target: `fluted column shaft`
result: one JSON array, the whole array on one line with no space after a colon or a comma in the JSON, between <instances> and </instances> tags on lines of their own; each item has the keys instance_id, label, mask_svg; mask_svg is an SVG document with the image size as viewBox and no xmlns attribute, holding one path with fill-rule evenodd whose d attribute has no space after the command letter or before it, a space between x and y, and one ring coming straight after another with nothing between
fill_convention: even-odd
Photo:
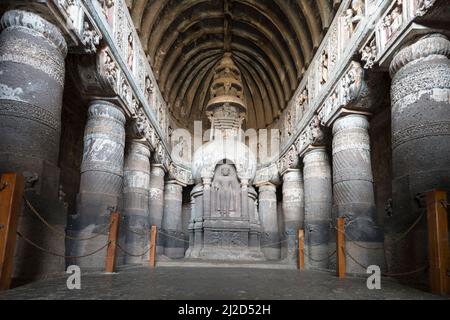
<instances>
[{"instance_id":1,"label":"fluted column shaft","mask_svg":"<svg viewBox=\"0 0 450 320\"><path fill-rule=\"evenodd\" d=\"M303 159L304 165L304 182L305 214L304 226L305 234L305 243L307 255L305 258L305 263L307 267L327 268L329 265L329 252L330 228L332 204L332 187L331 168L329 158L325 147L318 147L310 150L305 154Z\"/></svg>"},{"instance_id":2,"label":"fluted column shaft","mask_svg":"<svg viewBox=\"0 0 450 320\"><path fill-rule=\"evenodd\" d=\"M164 249L164 254L170 258L183 258L185 246L183 233L182 230L182 186L175 181L167 181L165 185L164 194L164 214L163 218L162 229L165 234Z\"/></svg>"},{"instance_id":3,"label":"fluted column shaft","mask_svg":"<svg viewBox=\"0 0 450 320\"><path fill-rule=\"evenodd\" d=\"M80 188L77 200L77 214L69 222L69 229L74 235L84 237L99 233L104 235L88 241L78 241L72 242L73 248L72 255L81 255L92 252L102 246L107 241L108 225L111 210L120 209L121 205L123 178L124 152L125 144L125 117L123 111L113 103L97 100L91 103L88 112L88 118L84 138L84 148L81 169ZM106 249L92 256L81 259L75 263L87 268L103 268Z\"/></svg>"},{"instance_id":4,"label":"fluted column shaft","mask_svg":"<svg viewBox=\"0 0 450 320\"><path fill-rule=\"evenodd\" d=\"M129 253L139 254L149 247L149 233L150 229L149 220L149 200L150 178L150 150L148 146L139 140L128 141L124 169L124 184L123 188L124 202L124 218L123 222L128 228L121 228L122 233L125 237L126 249ZM148 257L135 257L126 255L125 258L125 263L141 263Z\"/></svg>"},{"instance_id":5,"label":"fluted column shaft","mask_svg":"<svg viewBox=\"0 0 450 320\"><path fill-rule=\"evenodd\" d=\"M165 171L162 165L158 164L152 164L151 167L150 181L149 198L149 215L150 225L155 225L161 231L164 208L164 181ZM156 254L163 254L164 250L163 237L157 232L156 249Z\"/></svg>"},{"instance_id":6,"label":"fluted column shaft","mask_svg":"<svg viewBox=\"0 0 450 320\"><path fill-rule=\"evenodd\" d=\"M0 174L4 172L17 172L24 175L29 188L26 193L27 198L45 219L62 231L66 222L66 208L58 201L59 181L58 159L60 147L61 115L67 48L63 35L59 29L35 13L19 10L6 11L1 19L0 56ZM51 257L36 250L18 238L14 261L14 277L31 277L64 270L64 259L57 257ZM22 215L19 221L19 230L30 239L59 252L64 252L64 241L49 230L34 217L27 213Z\"/></svg>"},{"instance_id":7,"label":"fluted column shaft","mask_svg":"<svg viewBox=\"0 0 450 320\"><path fill-rule=\"evenodd\" d=\"M345 217L346 249L348 253L346 257L347 273L366 273L365 269L358 265L354 260L365 266L377 265L384 269L383 242L382 233L377 224L370 150L370 142L368 130L369 124L367 117L363 115L351 114L338 119L333 126L333 183L334 205L338 217Z\"/></svg>"},{"instance_id":8,"label":"fluted column shaft","mask_svg":"<svg viewBox=\"0 0 450 320\"><path fill-rule=\"evenodd\" d=\"M287 242L286 247L286 259L291 262L296 262L298 249L296 240L297 236L297 232L299 228L303 228L304 218L304 198L303 179L302 172L298 169L293 169L286 172L283 176L283 183L282 192L283 196L282 200L282 204L284 223L284 231Z\"/></svg>"},{"instance_id":9,"label":"fluted column shaft","mask_svg":"<svg viewBox=\"0 0 450 320\"><path fill-rule=\"evenodd\" d=\"M276 260L280 259L281 252L280 247L280 240L278 226L277 201L276 194L276 186L270 183L269 183L259 186L259 212L261 220L262 235L261 240L262 251L268 260Z\"/></svg>"},{"instance_id":10,"label":"fluted column shaft","mask_svg":"<svg viewBox=\"0 0 450 320\"><path fill-rule=\"evenodd\" d=\"M390 273L407 272L427 265L427 234L425 218L400 241L393 241L412 225L425 210L423 193L436 188L450 191L450 59L450 41L442 35L432 34L419 39L398 52L391 63L392 86L391 90L392 166L393 172L392 193L392 216L386 219L386 234L387 257Z\"/></svg>"}]
</instances>

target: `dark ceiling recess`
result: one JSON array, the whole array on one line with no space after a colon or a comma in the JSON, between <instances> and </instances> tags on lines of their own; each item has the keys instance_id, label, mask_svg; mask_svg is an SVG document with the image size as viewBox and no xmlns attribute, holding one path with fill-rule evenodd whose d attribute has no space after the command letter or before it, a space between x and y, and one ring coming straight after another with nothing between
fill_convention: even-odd
<instances>
[{"instance_id":1,"label":"dark ceiling recess","mask_svg":"<svg viewBox=\"0 0 450 320\"><path fill-rule=\"evenodd\" d=\"M164 97L168 103L173 117L180 126L191 128L194 120L204 119L204 110L209 97L209 88L212 80L214 67L226 51L230 51L243 76L245 96L248 107L246 128L264 128L271 124L285 107L299 84L300 80L334 15L334 9L340 1L332 0L133 0L128 0L130 11Z\"/></svg>"}]
</instances>

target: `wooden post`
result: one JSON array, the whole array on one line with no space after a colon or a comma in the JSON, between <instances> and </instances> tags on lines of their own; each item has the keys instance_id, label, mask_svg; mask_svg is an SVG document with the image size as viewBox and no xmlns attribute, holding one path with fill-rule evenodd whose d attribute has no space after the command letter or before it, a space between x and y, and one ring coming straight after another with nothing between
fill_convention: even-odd
<instances>
[{"instance_id":1,"label":"wooden post","mask_svg":"<svg viewBox=\"0 0 450 320\"><path fill-rule=\"evenodd\" d=\"M119 224L120 218L120 214L117 212L113 212L110 217L110 221L108 241L109 243L107 247L107 253L105 261L105 272L113 273L115 269L116 255L117 243Z\"/></svg>"},{"instance_id":2,"label":"wooden post","mask_svg":"<svg viewBox=\"0 0 450 320\"><path fill-rule=\"evenodd\" d=\"M345 222L344 217L339 217L337 220L336 244L337 266L337 274L340 279L341 279L345 278L346 272L345 249Z\"/></svg>"},{"instance_id":3,"label":"wooden post","mask_svg":"<svg viewBox=\"0 0 450 320\"><path fill-rule=\"evenodd\" d=\"M447 194L445 190L434 190L427 193L427 210L428 232L429 255L430 277L430 283L431 291L436 294L450 294L449 273L449 253L448 230L448 225L447 210L446 206L447 202Z\"/></svg>"},{"instance_id":4,"label":"wooden post","mask_svg":"<svg viewBox=\"0 0 450 320\"><path fill-rule=\"evenodd\" d=\"M20 174L12 173L6 173L1 176L0 183L0 290L5 290L10 288L12 271L13 271L13 263L17 229L21 208L22 199L24 187L24 179Z\"/></svg>"},{"instance_id":5,"label":"wooden post","mask_svg":"<svg viewBox=\"0 0 450 320\"><path fill-rule=\"evenodd\" d=\"M304 252L304 230L300 229L298 231L298 265L300 270L304 270L305 263Z\"/></svg>"},{"instance_id":6,"label":"wooden post","mask_svg":"<svg viewBox=\"0 0 450 320\"><path fill-rule=\"evenodd\" d=\"M152 225L151 229L150 246L150 267L153 268L155 267L155 263L156 247L156 234L157 230L156 225Z\"/></svg>"}]
</instances>

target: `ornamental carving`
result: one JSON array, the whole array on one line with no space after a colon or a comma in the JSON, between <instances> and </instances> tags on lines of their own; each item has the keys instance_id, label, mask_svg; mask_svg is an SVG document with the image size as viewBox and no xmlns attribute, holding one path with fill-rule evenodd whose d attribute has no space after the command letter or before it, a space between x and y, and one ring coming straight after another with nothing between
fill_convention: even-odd
<instances>
[{"instance_id":1,"label":"ornamental carving","mask_svg":"<svg viewBox=\"0 0 450 320\"><path fill-rule=\"evenodd\" d=\"M323 131L320 119L318 115L315 115L312 120L309 124L302 132L299 137L295 142L296 149L297 153L301 155L310 146L319 146L325 144L325 135Z\"/></svg>"},{"instance_id":2,"label":"ornamental carving","mask_svg":"<svg viewBox=\"0 0 450 320\"><path fill-rule=\"evenodd\" d=\"M97 51L98 46L100 43L101 36L100 35L94 28L87 19L84 22L83 31L82 42L85 47L86 52L89 53L96 53Z\"/></svg>"},{"instance_id":3,"label":"ornamental carving","mask_svg":"<svg viewBox=\"0 0 450 320\"><path fill-rule=\"evenodd\" d=\"M319 118L322 124L327 126L334 116L342 107L359 109L366 108L366 104L356 100L367 97L367 87L364 81L364 71L360 64L356 62L352 62L343 77L338 82L336 86L332 91L331 95L327 98L319 112Z\"/></svg>"},{"instance_id":4,"label":"ornamental carving","mask_svg":"<svg viewBox=\"0 0 450 320\"><path fill-rule=\"evenodd\" d=\"M369 43L362 49L361 54L361 59L364 63L365 61L364 67L365 69L369 69L373 68L374 65L377 58L378 52L377 46L375 37L369 41Z\"/></svg>"},{"instance_id":5,"label":"ornamental carving","mask_svg":"<svg viewBox=\"0 0 450 320\"><path fill-rule=\"evenodd\" d=\"M170 178L175 179L179 182L185 185L192 184L193 182L192 176L190 171L187 170L178 166L174 163L172 163L174 162L170 163L169 170L168 170Z\"/></svg>"},{"instance_id":6,"label":"ornamental carving","mask_svg":"<svg viewBox=\"0 0 450 320\"><path fill-rule=\"evenodd\" d=\"M149 142L151 149L155 150L157 143L157 136L155 131L147 117L144 110L141 106L138 106L133 122L132 129L134 134L139 138L145 138Z\"/></svg>"},{"instance_id":7,"label":"ornamental carving","mask_svg":"<svg viewBox=\"0 0 450 320\"><path fill-rule=\"evenodd\" d=\"M119 71L117 64L109 52L105 50L104 52L103 50L103 61L101 69L103 72L103 74L111 86L112 87L116 87L118 79Z\"/></svg>"},{"instance_id":8,"label":"ornamental carving","mask_svg":"<svg viewBox=\"0 0 450 320\"><path fill-rule=\"evenodd\" d=\"M426 14L431 7L435 4L436 0L415 0L416 2L416 9L417 7L416 14L418 16L422 16Z\"/></svg>"},{"instance_id":9,"label":"ornamental carving","mask_svg":"<svg viewBox=\"0 0 450 320\"><path fill-rule=\"evenodd\" d=\"M299 158L295 145L292 145L290 149L279 159L277 164L280 175L283 175L286 170L295 168L298 166L299 162Z\"/></svg>"}]
</instances>

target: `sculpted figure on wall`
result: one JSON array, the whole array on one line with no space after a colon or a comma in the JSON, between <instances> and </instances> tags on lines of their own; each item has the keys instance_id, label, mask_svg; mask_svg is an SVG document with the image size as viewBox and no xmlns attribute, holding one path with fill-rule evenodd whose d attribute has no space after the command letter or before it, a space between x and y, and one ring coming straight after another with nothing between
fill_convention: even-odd
<instances>
[{"instance_id":1,"label":"sculpted figure on wall","mask_svg":"<svg viewBox=\"0 0 450 320\"><path fill-rule=\"evenodd\" d=\"M147 76L145 80L145 98L146 98L148 103L150 104L152 95L154 90L154 85L150 77Z\"/></svg>"},{"instance_id":2,"label":"sculpted figure on wall","mask_svg":"<svg viewBox=\"0 0 450 320\"><path fill-rule=\"evenodd\" d=\"M296 122L300 121L305 113L308 101L308 89L305 88L297 98L296 103L296 109L295 122Z\"/></svg>"},{"instance_id":3,"label":"sculpted figure on wall","mask_svg":"<svg viewBox=\"0 0 450 320\"><path fill-rule=\"evenodd\" d=\"M374 38L367 46L366 45L362 51L362 53L361 60L365 62L364 68L367 69L371 69L374 65L378 52L377 48L376 41Z\"/></svg>"},{"instance_id":4,"label":"sculpted figure on wall","mask_svg":"<svg viewBox=\"0 0 450 320\"><path fill-rule=\"evenodd\" d=\"M133 45L134 47L133 40L133 35L131 32L128 37L128 53L127 64L130 70L133 70L134 56L134 50Z\"/></svg>"},{"instance_id":5,"label":"sculpted figure on wall","mask_svg":"<svg viewBox=\"0 0 450 320\"><path fill-rule=\"evenodd\" d=\"M214 216L228 217L233 216L238 212L239 196L240 186L236 174L230 165L225 164L218 167L212 184L213 194L213 198L215 203L214 210Z\"/></svg>"},{"instance_id":6,"label":"sculpted figure on wall","mask_svg":"<svg viewBox=\"0 0 450 320\"><path fill-rule=\"evenodd\" d=\"M112 26L113 22L113 14L112 9L115 3L114 0L98 0L102 8L103 12L103 13L109 24L110 25Z\"/></svg>"},{"instance_id":7,"label":"sculpted figure on wall","mask_svg":"<svg viewBox=\"0 0 450 320\"><path fill-rule=\"evenodd\" d=\"M403 22L403 0L397 0L396 4L390 13L385 16L383 20L384 41L387 42L398 29L402 26Z\"/></svg>"},{"instance_id":8,"label":"sculpted figure on wall","mask_svg":"<svg viewBox=\"0 0 450 320\"><path fill-rule=\"evenodd\" d=\"M353 0L350 8L347 9L345 14L344 17L344 23L345 29L347 32L347 38L351 38L351 37L359 23L363 18L364 16L364 1L362 0Z\"/></svg>"},{"instance_id":9,"label":"sculpted figure on wall","mask_svg":"<svg viewBox=\"0 0 450 320\"><path fill-rule=\"evenodd\" d=\"M328 81L328 77L329 69L328 71L329 63L329 58L327 50L324 50L321 57L320 76L320 84L323 85L327 83Z\"/></svg>"}]
</instances>

